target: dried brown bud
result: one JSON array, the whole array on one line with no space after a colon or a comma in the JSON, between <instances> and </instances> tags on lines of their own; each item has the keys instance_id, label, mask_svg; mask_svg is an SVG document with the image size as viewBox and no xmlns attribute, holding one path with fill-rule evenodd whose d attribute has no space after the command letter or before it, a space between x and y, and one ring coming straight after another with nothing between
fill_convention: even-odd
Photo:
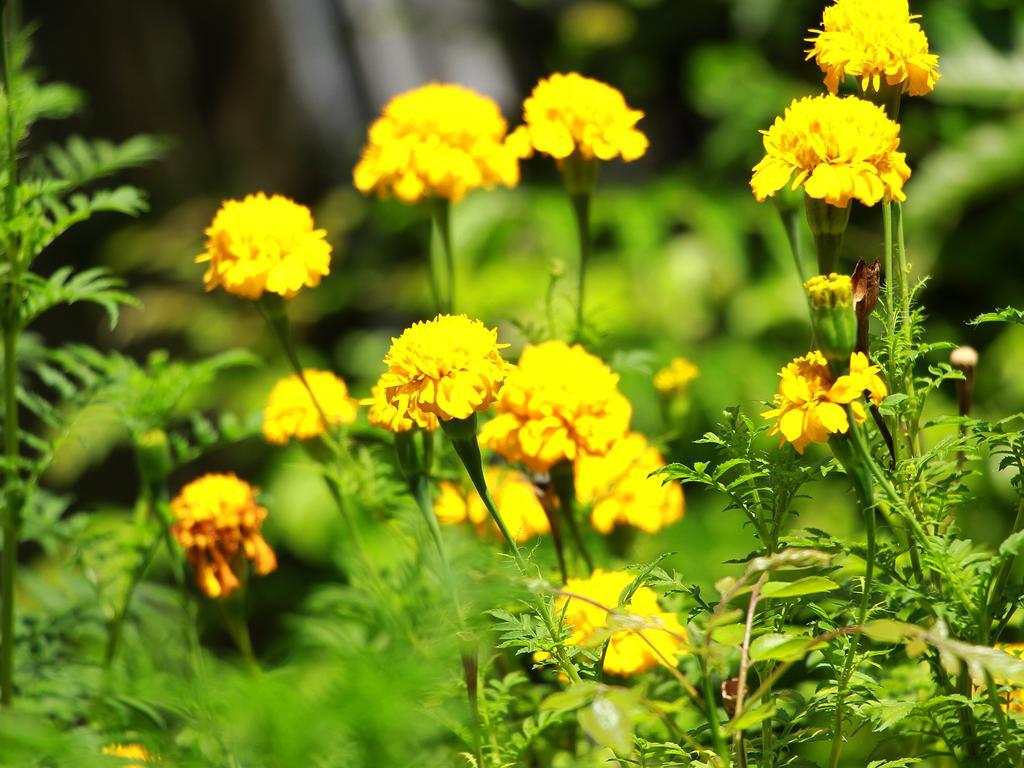
<instances>
[{"instance_id":1,"label":"dried brown bud","mask_svg":"<svg viewBox=\"0 0 1024 768\"><path fill-rule=\"evenodd\" d=\"M721 683L721 694L725 710L731 717L735 715L736 706L740 680L737 676L723 680Z\"/></svg>"},{"instance_id":2,"label":"dried brown bud","mask_svg":"<svg viewBox=\"0 0 1024 768\"><path fill-rule=\"evenodd\" d=\"M878 260L868 266L863 260L859 260L852 275L852 291L855 309L859 319L869 317L876 307L879 295L880 285L880 268Z\"/></svg>"},{"instance_id":3,"label":"dried brown bud","mask_svg":"<svg viewBox=\"0 0 1024 768\"><path fill-rule=\"evenodd\" d=\"M950 353L950 364L964 374L964 380L956 382L958 399L959 412L961 416L969 415L972 403L975 373L979 358L978 352L971 346L959 346Z\"/></svg>"},{"instance_id":4,"label":"dried brown bud","mask_svg":"<svg viewBox=\"0 0 1024 768\"><path fill-rule=\"evenodd\" d=\"M964 372L972 371L976 368L979 357L977 352L973 347L967 346L960 346L953 350L950 355L950 362L953 367Z\"/></svg>"}]
</instances>

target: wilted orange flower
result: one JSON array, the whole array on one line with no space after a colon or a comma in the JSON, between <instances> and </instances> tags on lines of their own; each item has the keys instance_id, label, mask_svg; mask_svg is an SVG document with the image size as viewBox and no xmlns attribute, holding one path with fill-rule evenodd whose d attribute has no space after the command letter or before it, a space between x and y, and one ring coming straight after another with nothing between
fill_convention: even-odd
<instances>
[{"instance_id":1,"label":"wilted orange flower","mask_svg":"<svg viewBox=\"0 0 1024 768\"><path fill-rule=\"evenodd\" d=\"M886 116L881 107L859 98L825 95L795 100L767 131L762 131L765 157L754 167L750 185L757 200L764 201L792 182L792 189L803 187L806 195L844 209L853 198L870 207L882 200L906 200L902 185L911 175L904 153L899 151L900 126Z\"/></svg>"},{"instance_id":2,"label":"wilted orange flower","mask_svg":"<svg viewBox=\"0 0 1024 768\"><path fill-rule=\"evenodd\" d=\"M254 488L233 474L207 474L185 486L171 503L171 511L175 520L171 530L183 548L194 571L199 588L209 597L224 597L239 587L238 569L244 566L242 560L249 560L258 574L264 575L274 570L277 564L275 555L263 538L260 531L268 512L256 502Z\"/></svg>"},{"instance_id":3,"label":"wilted orange flower","mask_svg":"<svg viewBox=\"0 0 1024 768\"><path fill-rule=\"evenodd\" d=\"M647 533L653 533L680 519L684 511L684 500L682 486L676 482L663 483L659 477L650 477L651 473L664 467L664 459L656 449L650 446L642 434L634 432L615 442L607 454L600 456L582 454L575 463L575 486L579 502L591 505L591 521L595 529L607 535L617 525L625 525L637 528Z\"/></svg>"},{"instance_id":4,"label":"wilted orange flower","mask_svg":"<svg viewBox=\"0 0 1024 768\"><path fill-rule=\"evenodd\" d=\"M618 378L605 363L579 345L570 346L560 341L548 341L525 348L516 368L508 375L498 397L496 417L483 426L480 435L481 443L497 451L511 462L521 462L534 472L545 472L562 460L574 461L583 452L600 455L606 453L615 441L625 436L631 416L631 406L618 389Z\"/></svg>"},{"instance_id":5,"label":"wilted orange flower","mask_svg":"<svg viewBox=\"0 0 1024 768\"><path fill-rule=\"evenodd\" d=\"M206 234L206 251L195 259L197 263L210 263L203 279L208 291L220 286L228 292L248 299L259 299L265 291L287 298L293 297L304 287L316 287L329 272L331 247L325 239L326 230L316 229L309 209L279 195L268 197L261 192L240 200L227 200L222 204Z\"/></svg>"},{"instance_id":6,"label":"wilted orange flower","mask_svg":"<svg viewBox=\"0 0 1024 768\"><path fill-rule=\"evenodd\" d=\"M621 92L607 84L573 72L566 74L554 74L538 83L524 103L524 124L513 133L513 141L519 142L525 155L535 150L562 161L576 152L585 159L610 160L620 156L624 161L636 160L644 154L648 146L648 138L635 127L644 114L628 106Z\"/></svg>"},{"instance_id":7,"label":"wilted orange flower","mask_svg":"<svg viewBox=\"0 0 1024 768\"><path fill-rule=\"evenodd\" d=\"M862 91L880 91L883 83L911 95L924 95L933 90L940 76L938 72L938 56L929 52L928 38L916 20L920 16L911 14L907 0L838 0L823 10L822 29L810 29L812 46L807 53L807 59L813 58L826 76L824 81L830 92L835 94L844 78L849 75L857 79Z\"/></svg>"},{"instance_id":8,"label":"wilted orange flower","mask_svg":"<svg viewBox=\"0 0 1024 768\"><path fill-rule=\"evenodd\" d=\"M353 175L355 187L365 194L393 195L404 202L413 203L432 197L457 201L472 189L502 184L511 188L519 182L519 150L513 149L506 135L507 124L494 100L459 85L432 83L393 97L370 128L367 143Z\"/></svg>"},{"instance_id":9,"label":"wilted orange flower","mask_svg":"<svg viewBox=\"0 0 1024 768\"><path fill-rule=\"evenodd\" d=\"M422 428L436 427L436 420L464 419L489 406L493 401L511 366L501 356L501 350L509 345L497 343L497 331L463 315L439 315L432 320L415 323L394 339L384 361L388 368L378 382L383 400L375 415L379 423L401 424L408 420Z\"/></svg>"},{"instance_id":10,"label":"wilted orange flower","mask_svg":"<svg viewBox=\"0 0 1024 768\"><path fill-rule=\"evenodd\" d=\"M354 422L357 411L357 403L349 396L347 386L343 380L331 372L310 369L304 371L304 376L316 399L315 404L306 386L299 377L295 375L279 380L270 393L263 417L263 433L268 442L276 444L286 444L291 438L306 440L321 436L326 430L318 405L331 425Z\"/></svg>"},{"instance_id":11,"label":"wilted orange flower","mask_svg":"<svg viewBox=\"0 0 1024 768\"><path fill-rule=\"evenodd\" d=\"M879 375L880 368L871 364L863 353L856 352L851 355L849 373L834 380L822 353L813 351L807 355L793 360L779 373L780 379L779 391L774 400L776 407L761 414L764 418L777 420L769 434L782 433L781 442L789 441L800 454L810 442L825 443L831 434L848 432L849 422L845 406L849 405L856 422L860 425L866 418L866 411L859 399L866 392L877 405L888 395L886 385Z\"/></svg>"},{"instance_id":12,"label":"wilted orange flower","mask_svg":"<svg viewBox=\"0 0 1024 768\"><path fill-rule=\"evenodd\" d=\"M550 524L533 483L522 473L507 467L489 467L486 471L487 484L492 496L513 539L519 544L537 535L550 533ZM491 520L487 509L476 493L465 493L461 487L449 481L442 481L434 509L439 522L446 524L470 523L481 533L488 530L498 532L497 525Z\"/></svg>"},{"instance_id":13,"label":"wilted orange flower","mask_svg":"<svg viewBox=\"0 0 1024 768\"><path fill-rule=\"evenodd\" d=\"M623 676L639 674L660 664L675 665L677 656L682 652L687 634L675 614L663 611L653 590L645 586L638 587L626 604L619 608L620 599L635 577L625 572L608 572L598 569L587 579L569 579L563 588L565 593L582 597L594 602L563 596L557 600L555 614L562 616L564 625L572 629L567 642L572 645L598 648L605 640L609 641L603 668L607 673ZM546 654L535 654L535 660L544 660Z\"/></svg>"}]
</instances>

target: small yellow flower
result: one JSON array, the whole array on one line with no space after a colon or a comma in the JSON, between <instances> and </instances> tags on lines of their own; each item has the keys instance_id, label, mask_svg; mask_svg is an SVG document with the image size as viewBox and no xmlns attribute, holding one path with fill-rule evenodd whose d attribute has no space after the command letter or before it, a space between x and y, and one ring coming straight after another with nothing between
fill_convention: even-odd
<instances>
[{"instance_id":1,"label":"small yellow flower","mask_svg":"<svg viewBox=\"0 0 1024 768\"><path fill-rule=\"evenodd\" d=\"M464 419L489 406L494 400L511 366L501 357L501 350L509 345L497 343L497 330L488 328L481 322L463 315L439 315L432 320L415 323L394 340L384 360L387 370L379 380L381 403L370 420L401 425L407 420L422 428L435 428L437 420Z\"/></svg>"},{"instance_id":2,"label":"small yellow flower","mask_svg":"<svg viewBox=\"0 0 1024 768\"><path fill-rule=\"evenodd\" d=\"M101 749L101 755L123 758L127 760L138 760L144 763L156 763L161 761L152 755L141 744L133 743L128 744L113 744L105 746ZM127 765L123 768L143 768L139 763Z\"/></svg>"},{"instance_id":3,"label":"small yellow flower","mask_svg":"<svg viewBox=\"0 0 1024 768\"><path fill-rule=\"evenodd\" d=\"M520 462L534 472L545 472L562 460L573 461L582 453L602 455L627 433L632 407L618 389L618 377L603 362L579 345L570 346L560 341L548 341L525 348L516 368L509 374L501 390L496 408L497 416L483 426L480 435L481 443L495 450L511 462Z\"/></svg>"},{"instance_id":4,"label":"small yellow flower","mask_svg":"<svg viewBox=\"0 0 1024 768\"><path fill-rule=\"evenodd\" d=\"M645 114L628 106L621 92L608 84L574 73L554 74L538 83L524 103L524 124L513 133L513 140L521 145L525 155L535 150L561 161L576 152L585 159L611 160L618 157L627 162L642 158L648 147L648 138L634 126Z\"/></svg>"},{"instance_id":5,"label":"small yellow flower","mask_svg":"<svg viewBox=\"0 0 1024 768\"><path fill-rule=\"evenodd\" d=\"M856 352L851 355L849 373L834 380L823 355L817 350L794 360L779 373L780 379L779 391L775 398L775 408L761 414L764 418L777 420L769 434L782 433L781 442L790 442L801 455L810 442L826 443L830 435L848 432L849 420L844 406L848 404L856 422L860 425L866 418L866 412L859 400L865 392L878 405L887 394L886 385L879 375L879 367L871 364L863 353Z\"/></svg>"},{"instance_id":6,"label":"small yellow flower","mask_svg":"<svg viewBox=\"0 0 1024 768\"><path fill-rule=\"evenodd\" d=\"M293 297L304 287L316 287L325 275L329 274L331 247L325 239L326 231L315 227L309 209L279 195L268 197L262 192L240 200L227 200L222 204L206 234L206 251L196 258L196 263L210 263L203 279L208 291L221 287L228 292L249 299L259 299L266 291L287 298Z\"/></svg>"},{"instance_id":7,"label":"small yellow flower","mask_svg":"<svg viewBox=\"0 0 1024 768\"><path fill-rule=\"evenodd\" d=\"M649 476L664 466L664 459L657 450L649 445L645 437L639 433L632 433L618 440L605 456L581 455L575 465L575 486L579 502L591 505L591 522L595 529L604 534L610 533L616 525L627 525L649 533L654 533L680 519L684 511L684 499L681 485L676 482L662 483L661 478Z\"/></svg>"},{"instance_id":8,"label":"small yellow flower","mask_svg":"<svg viewBox=\"0 0 1024 768\"><path fill-rule=\"evenodd\" d=\"M682 357L675 357L667 366L656 373L653 380L654 387L663 397L670 397L684 393L691 382L699 376L699 369L693 363Z\"/></svg>"},{"instance_id":9,"label":"small yellow flower","mask_svg":"<svg viewBox=\"0 0 1024 768\"><path fill-rule=\"evenodd\" d=\"M563 623L571 629L568 644L586 647L599 647L606 639L610 642L604 660L604 670L612 675L629 676L639 674L660 664L674 665L686 641L686 631L674 613L663 611L653 590L645 586L637 588L627 603L617 610L622 595L635 579L627 572L608 572L598 569L587 579L569 579L563 588L563 592L585 598L593 603L571 597L561 597L557 600L555 614L563 617ZM534 660L541 661L547 656L538 652ZM616 610L613 615L607 609Z\"/></svg>"},{"instance_id":10,"label":"small yellow flower","mask_svg":"<svg viewBox=\"0 0 1024 768\"><path fill-rule=\"evenodd\" d=\"M880 91L883 83L911 95L924 95L932 91L940 76L938 72L938 56L929 52L928 38L916 20L920 16L910 14L908 0L838 0L823 11L822 28L810 30L812 47L807 51L807 59L813 58L825 74L824 83L834 95L847 74L857 78L862 91Z\"/></svg>"},{"instance_id":11,"label":"small yellow flower","mask_svg":"<svg viewBox=\"0 0 1024 768\"><path fill-rule=\"evenodd\" d=\"M376 193L383 197L393 195L404 202L413 203L432 197L458 201L469 191L478 187L490 188L500 184L513 188L519 181L519 151L515 150L506 135L507 124L494 100L459 85L432 83L393 97L370 128L367 143L353 174L355 187L364 194Z\"/></svg>"},{"instance_id":12,"label":"small yellow flower","mask_svg":"<svg viewBox=\"0 0 1024 768\"><path fill-rule=\"evenodd\" d=\"M813 308L852 307L852 280L849 276L834 273L827 275L820 275L813 277L804 283Z\"/></svg>"},{"instance_id":13,"label":"small yellow flower","mask_svg":"<svg viewBox=\"0 0 1024 768\"><path fill-rule=\"evenodd\" d=\"M1009 711L1019 713L1024 712L1024 689L1015 688L1006 693L1004 708ZM1024 659L1024 643L998 643L994 647L1020 659ZM1004 681L996 680L996 683L1000 684Z\"/></svg>"},{"instance_id":14,"label":"small yellow flower","mask_svg":"<svg viewBox=\"0 0 1024 768\"><path fill-rule=\"evenodd\" d=\"M285 444L291 439L308 440L322 435L326 429L319 411L316 407L317 403L331 425L348 424L355 420L358 405L349 395L345 382L331 372L316 370L304 370L304 376L316 399L315 404L306 386L297 375L279 380L271 390L263 419L263 433L268 442L281 445Z\"/></svg>"},{"instance_id":15,"label":"small yellow flower","mask_svg":"<svg viewBox=\"0 0 1024 768\"><path fill-rule=\"evenodd\" d=\"M534 485L524 473L506 467L489 467L486 471L487 483L493 498L513 539L518 543L522 543L537 535L550 533L550 524ZM496 524L492 521L486 507L475 492L466 493L455 483L444 481L440 484L440 492L435 502L434 512L439 521L444 524L471 523L481 534L487 531L500 532Z\"/></svg>"},{"instance_id":16,"label":"small yellow flower","mask_svg":"<svg viewBox=\"0 0 1024 768\"><path fill-rule=\"evenodd\" d=\"M806 195L839 208L846 208L851 199L855 199L870 207L882 200L905 200L903 186L911 172L899 147L900 126L888 118L882 108L862 99L825 95L795 100L767 131L762 131L765 156L754 168L750 184L757 200L761 202L792 182L792 189L803 187Z\"/></svg>"},{"instance_id":17,"label":"small yellow flower","mask_svg":"<svg viewBox=\"0 0 1024 768\"><path fill-rule=\"evenodd\" d=\"M193 568L199 588L210 598L225 597L241 585L236 571L243 566L242 559L249 560L257 573L264 575L274 570L277 564L275 555L260 533L267 511L256 502L254 488L233 474L207 474L185 486L171 503L171 511L175 520L171 528Z\"/></svg>"}]
</instances>

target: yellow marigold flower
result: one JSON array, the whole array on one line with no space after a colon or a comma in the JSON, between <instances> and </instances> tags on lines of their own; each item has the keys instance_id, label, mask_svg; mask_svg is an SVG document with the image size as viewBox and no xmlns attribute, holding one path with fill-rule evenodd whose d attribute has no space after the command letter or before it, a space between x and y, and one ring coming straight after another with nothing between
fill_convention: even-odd
<instances>
[{"instance_id":1,"label":"yellow marigold flower","mask_svg":"<svg viewBox=\"0 0 1024 768\"><path fill-rule=\"evenodd\" d=\"M645 586L638 587L625 605L618 609L621 596L634 580L634 576L625 572L608 572L598 569L587 579L569 579L563 588L563 592L583 598L561 597L557 600L555 614L563 617L563 623L572 630L567 643L579 646L600 646L607 638L609 645L604 660L604 670L613 675L629 676L641 673L660 664L674 665L676 658L683 649L687 634L675 614L663 611L658 602L656 592ZM547 655L538 653L534 659L543 660Z\"/></svg>"},{"instance_id":2,"label":"yellow marigold flower","mask_svg":"<svg viewBox=\"0 0 1024 768\"><path fill-rule=\"evenodd\" d=\"M611 160L618 157L627 162L642 158L648 147L648 138L634 126L645 114L629 107L621 92L608 84L573 73L554 74L538 83L524 103L524 126L517 128L513 135L514 140L523 145L524 155L535 150L561 161L576 152L585 159Z\"/></svg>"},{"instance_id":3,"label":"yellow marigold flower","mask_svg":"<svg viewBox=\"0 0 1024 768\"><path fill-rule=\"evenodd\" d=\"M357 404L349 395L345 382L330 371L304 370L304 376L316 399L315 404L306 386L297 375L279 380L271 390L263 419L263 433L268 442L283 445L293 438L307 440L320 436L326 431L317 403L331 425L352 423L356 418Z\"/></svg>"},{"instance_id":4,"label":"yellow marigold flower","mask_svg":"<svg viewBox=\"0 0 1024 768\"><path fill-rule=\"evenodd\" d=\"M379 383L371 388L371 397L362 401L362 404L369 406L368 417L369 423L395 433L405 432L417 427L432 431L441 426L435 414L420 412L419 417L420 424L408 415L408 411L402 410L388 401L385 388Z\"/></svg>"},{"instance_id":5,"label":"yellow marigold flower","mask_svg":"<svg viewBox=\"0 0 1024 768\"><path fill-rule=\"evenodd\" d=\"M236 571L243 566L243 559L249 560L258 574L264 575L274 570L277 564L275 555L261 535L261 528L268 512L256 502L254 488L233 474L207 474L185 486L170 504L174 521L171 530L183 548L194 571L199 588L209 597L225 597L241 585Z\"/></svg>"},{"instance_id":6,"label":"yellow marigold flower","mask_svg":"<svg viewBox=\"0 0 1024 768\"><path fill-rule=\"evenodd\" d=\"M802 186L808 196L845 209L851 199L857 199L869 207L884 199L905 200L903 186L911 172L899 147L900 126L888 118L882 108L859 98L825 95L795 100L767 131L762 131L765 156L754 168L750 184L757 201L764 201L792 181L792 190Z\"/></svg>"},{"instance_id":7,"label":"yellow marigold flower","mask_svg":"<svg viewBox=\"0 0 1024 768\"><path fill-rule=\"evenodd\" d=\"M1005 698L1004 708L1012 712L1024 712L1024 689L1015 688L1006 693ZM994 647L1018 658L1024 660L1024 643L997 643ZM1004 681L996 680L996 684Z\"/></svg>"},{"instance_id":8,"label":"yellow marigold flower","mask_svg":"<svg viewBox=\"0 0 1024 768\"><path fill-rule=\"evenodd\" d=\"M877 405L887 394L887 388L879 375L879 366L871 365L864 353L856 352L851 355L849 373L834 380L823 355L817 350L794 360L779 373L780 379L779 391L774 400L777 407L761 414L764 418L777 420L769 434L782 433L781 442L789 441L800 454L810 442L825 443L831 434L846 433L850 427L845 406L849 404L856 423L861 424L866 418L866 411L858 399L866 392Z\"/></svg>"},{"instance_id":9,"label":"yellow marigold flower","mask_svg":"<svg viewBox=\"0 0 1024 768\"><path fill-rule=\"evenodd\" d=\"M507 124L494 100L459 85L432 83L393 97L370 128L367 142L353 175L355 187L365 194L393 195L404 202L413 203L431 197L458 201L469 191L478 187L491 188L499 184L513 188L519 181L519 153L507 136Z\"/></svg>"},{"instance_id":10,"label":"yellow marigold flower","mask_svg":"<svg viewBox=\"0 0 1024 768\"><path fill-rule=\"evenodd\" d=\"M464 419L489 406L494 400L511 366L501 357L501 350L509 345L497 343L497 331L465 315L439 315L432 320L415 323L394 339L384 361L388 368L377 383L382 391L382 404L371 419L378 418L378 423L403 424L406 419L423 428L436 428L436 420Z\"/></svg>"},{"instance_id":11,"label":"yellow marigold flower","mask_svg":"<svg viewBox=\"0 0 1024 768\"><path fill-rule=\"evenodd\" d=\"M835 273L827 275L819 275L811 278L804 283L813 308L823 308L848 307L852 306L852 280L849 276Z\"/></svg>"},{"instance_id":12,"label":"yellow marigold flower","mask_svg":"<svg viewBox=\"0 0 1024 768\"><path fill-rule=\"evenodd\" d=\"M331 246L325 239L326 230L316 229L309 209L279 195L268 197L260 192L240 200L227 200L222 204L206 234L206 251L196 258L196 263L210 263L203 278L208 292L219 286L228 292L248 299L259 299L265 291L287 298L293 297L304 287L315 287L329 273Z\"/></svg>"},{"instance_id":13,"label":"yellow marigold flower","mask_svg":"<svg viewBox=\"0 0 1024 768\"><path fill-rule=\"evenodd\" d=\"M489 467L486 471L487 483L493 498L513 539L518 543L522 543L537 535L550 533L550 524L533 483L522 473L508 467ZM440 484L440 492L435 502L434 511L439 521L444 524L470 523L481 533L490 530L498 534L497 525L492 521L486 508L476 492L465 493L456 483L444 481Z\"/></svg>"},{"instance_id":14,"label":"yellow marigold flower","mask_svg":"<svg viewBox=\"0 0 1024 768\"><path fill-rule=\"evenodd\" d=\"M910 14L908 0L838 0L823 11L822 28L810 30L812 47L807 51L807 59L813 58L825 74L824 82L832 94L836 93L842 80L848 75L857 78L862 91L880 91L883 83L911 95L923 95L932 91L940 76L938 72L938 56L929 52L928 40L920 25L914 21L921 16Z\"/></svg>"},{"instance_id":15,"label":"yellow marigold flower","mask_svg":"<svg viewBox=\"0 0 1024 768\"><path fill-rule=\"evenodd\" d=\"M512 462L519 462L536 472L545 472L562 460L574 461L581 453L604 454L627 433L632 407L618 389L618 378L605 363L579 345L570 346L560 341L549 341L525 348L517 366L507 377L498 398L496 417L483 426L480 435L481 443L495 450Z\"/></svg>"},{"instance_id":16,"label":"yellow marigold flower","mask_svg":"<svg viewBox=\"0 0 1024 768\"><path fill-rule=\"evenodd\" d=\"M121 745L117 743L102 747L101 752L102 755L123 758L127 760L138 760L144 763L155 763L160 762L159 759L150 754L141 744L133 743ZM125 768L142 768L140 764L136 763L130 765L126 765Z\"/></svg>"},{"instance_id":17,"label":"yellow marigold flower","mask_svg":"<svg viewBox=\"0 0 1024 768\"><path fill-rule=\"evenodd\" d=\"M668 397L685 392L689 384L699 376L699 369L693 363L682 357L675 357L667 366L656 373L653 380L654 387L662 395Z\"/></svg>"},{"instance_id":18,"label":"yellow marigold flower","mask_svg":"<svg viewBox=\"0 0 1024 768\"><path fill-rule=\"evenodd\" d=\"M664 466L664 459L657 450L649 445L646 438L640 433L631 433L619 441L602 457L583 453L575 463L575 486L579 502L591 505L591 522L595 529L605 534L610 533L616 524L634 527L648 533L654 533L680 519L684 511L684 499L681 485L676 482L662 483L661 478L649 476Z\"/></svg>"}]
</instances>

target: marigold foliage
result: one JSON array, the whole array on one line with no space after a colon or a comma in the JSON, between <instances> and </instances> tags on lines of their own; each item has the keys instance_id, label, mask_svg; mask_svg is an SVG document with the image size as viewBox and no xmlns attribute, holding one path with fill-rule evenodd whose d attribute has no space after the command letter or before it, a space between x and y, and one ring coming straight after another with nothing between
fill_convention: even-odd
<instances>
[{"instance_id":1,"label":"marigold foliage","mask_svg":"<svg viewBox=\"0 0 1024 768\"><path fill-rule=\"evenodd\" d=\"M170 528L183 549L195 573L197 584L203 593L212 598L225 597L240 586L239 569L244 567L243 559L250 561L258 574L265 575L277 567L276 557L260 532L268 511L257 503L254 488L233 474L207 474L185 486L171 503L171 511L175 521Z\"/></svg>"},{"instance_id":2,"label":"marigold foliage","mask_svg":"<svg viewBox=\"0 0 1024 768\"><path fill-rule=\"evenodd\" d=\"M563 617L563 624L571 629L568 644L585 647L600 646L606 639L609 643L603 666L606 673L622 676L637 675L662 663L673 666L686 641L686 631L674 613L663 611L653 590L644 586L638 587L627 602L619 609L620 598L635 579L627 572L608 572L598 568L588 579L570 578L563 588L564 592L593 602L563 596L557 600L555 614ZM543 654L535 654L538 661L547 657Z\"/></svg>"},{"instance_id":3,"label":"marigold foliage","mask_svg":"<svg viewBox=\"0 0 1024 768\"><path fill-rule=\"evenodd\" d=\"M676 357L664 368L658 371L653 378L654 387L660 394L667 397L684 393L691 382L699 376L699 368L688 360L682 357Z\"/></svg>"},{"instance_id":4,"label":"marigold foliage","mask_svg":"<svg viewBox=\"0 0 1024 768\"><path fill-rule=\"evenodd\" d=\"M268 442L281 445L286 444L290 439L307 440L321 436L326 430L320 411L321 409L331 426L352 423L355 419L358 405L349 395L347 386L343 380L331 372L310 369L304 371L305 383L296 375L279 380L271 390L263 417L263 433ZM312 398L309 389L314 393Z\"/></svg>"},{"instance_id":5,"label":"marigold foliage","mask_svg":"<svg viewBox=\"0 0 1024 768\"><path fill-rule=\"evenodd\" d=\"M847 307L852 306L852 280L849 276L835 273L827 275L818 275L807 280L804 285L813 308L817 309L824 308Z\"/></svg>"},{"instance_id":6,"label":"marigold foliage","mask_svg":"<svg viewBox=\"0 0 1024 768\"><path fill-rule=\"evenodd\" d=\"M570 346L561 341L548 341L525 348L516 368L509 374L499 395L496 407L497 415L481 429L480 442L495 450L511 462L520 462L534 472L545 472L562 460L573 461L583 453L602 455L627 433L632 407L618 389L619 377L602 361L579 345Z\"/></svg>"},{"instance_id":7,"label":"marigold foliage","mask_svg":"<svg viewBox=\"0 0 1024 768\"><path fill-rule=\"evenodd\" d=\"M911 175L904 153L899 151L900 126L888 118L882 108L859 98L823 95L795 100L767 131L762 131L765 156L754 168L750 184L757 201L764 201L790 183L794 190L802 186L807 195L844 209L853 198L869 206L884 200L906 200L902 185Z\"/></svg>"},{"instance_id":8,"label":"marigold foliage","mask_svg":"<svg viewBox=\"0 0 1024 768\"><path fill-rule=\"evenodd\" d=\"M241 200L225 200L206 231L206 250L195 259L196 263L209 263L203 280L208 291L221 287L226 291L244 298L259 299L266 291L290 299L305 287L316 287L329 272L331 251L324 229L316 229L310 210L280 195L267 196L258 192Z\"/></svg>"},{"instance_id":9,"label":"marigold foliage","mask_svg":"<svg viewBox=\"0 0 1024 768\"><path fill-rule=\"evenodd\" d=\"M567 74L557 73L539 81L523 105L524 125L514 130L513 139L525 155L536 151L562 161L575 152L586 159L610 160L618 157L627 162L643 157L649 143L647 137L634 126L645 114L629 107L620 91L605 83L572 72Z\"/></svg>"},{"instance_id":10,"label":"marigold foliage","mask_svg":"<svg viewBox=\"0 0 1024 768\"><path fill-rule=\"evenodd\" d=\"M824 356L817 350L795 359L780 371L779 391L774 400L776 407L761 414L764 418L776 420L769 434L782 433L780 443L789 441L801 455L809 443L826 443L830 435L849 431L849 420L845 406L849 405L856 422L860 425L866 418L866 412L859 400L865 392L878 405L888 393L884 381L880 378L878 366L872 365L863 353L856 352L851 355L849 373L834 380Z\"/></svg>"},{"instance_id":11,"label":"marigold foliage","mask_svg":"<svg viewBox=\"0 0 1024 768\"><path fill-rule=\"evenodd\" d=\"M513 469L505 467L489 467L486 471L488 487L510 533L517 543L523 543L535 536L550 533L550 525L536 488L526 475ZM471 524L482 534L488 531L496 534L499 530L478 495L472 491L467 493L456 483L443 481L434 507L435 515L442 524Z\"/></svg>"},{"instance_id":12,"label":"marigold foliage","mask_svg":"<svg viewBox=\"0 0 1024 768\"><path fill-rule=\"evenodd\" d=\"M371 416L377 423L403 426L408 422L427 429L436 427L437 420L464 419L492 404L511 366L501 357L501 350L509 345L498 343L496 329L488 329L482 322L463 315L439 315L432 320L415 323L394 339L384 360L387 370L378 381L382 399Z\"/></svg>"},{"instance_id":13,"label":"marigold foliage","mask_svg":"<svg viewBox=\"0 0 1024 768\"><path fill-rule=\"evenodd\" d=\"M822 29L810 29L812 46L807 52L807 59L813 59L825 74L824 82L831 93L835 94L846 75L857 78L861 91L880 91L884 84L914 96L927 94L933 90L939 78L937 55L930 53L928 40L921 26L915 20L920 16L911 14L907 0L839 0L823 10Z\"/></svg>"},{"instance_id":14,"label":"marigold foliage","mask_svg":"<svg viewBox=\"0 0 1024 768\"><path fill-rule=\"evenodd\" d=\"M661 478L649 476L664 467L664 460L659 451L651 446L642 434L634 432L615 442L610 450L603 456L584 454L577 459L575 466L575 486L579 502L591 505L591 522L595 529L607 535L617 525L627 525L649 533L654 533L680 519L684 511L684 499L681 485L673 481L663 484Z\"/></svg>"},{"instance_id":15,"label":"marigold foliage","mask_svg":"<svg viewBox=\"0 0 1024 768\"><path fill-rule=\"evenodd\" d=\"M490 188L500 184L513 188L519 181L519 149L508 139L506 121L493 100L460 85L432 83L396 96L385 106L382 115L370 126L367 143L353 174L355 187L365 194L375 193L383 197L392 195L406 203L415 203L431 197L457 201L469 191L478 187Z\"/></svg>"}]
</instances>

